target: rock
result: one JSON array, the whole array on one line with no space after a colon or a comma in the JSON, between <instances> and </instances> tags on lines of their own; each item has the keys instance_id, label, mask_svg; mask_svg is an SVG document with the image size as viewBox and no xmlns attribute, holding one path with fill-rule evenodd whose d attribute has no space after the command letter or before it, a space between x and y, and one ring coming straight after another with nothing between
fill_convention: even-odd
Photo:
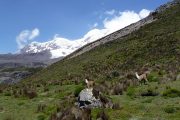
<instances>
[{"instance_id":1,"label":"rock","mask_svg":"<svg viewBox=\"0 0 180 120\"><path fill-rule=\"evenodd\" d=\"M102 106L102 104L100 100L95 98L96 97L94 97L92 92L93 88L85 88L87 89L83 89L80 93L78 99L79 107L89 108L100 107Z\"/></svg>"},{"instance_id":2,"label":"rock","mask_svg":"<svg viewBox=\"0 0 180 120\"><path fill-rule=\"evenodd\" d=\"M95 96L94 98L92 91L94 89L90 88L89 89L87 88L85 89L84 89L80 92L79 97L80 101L87 101L91 102L91 101L95 100Z\"/></svg>"}]
</instances>

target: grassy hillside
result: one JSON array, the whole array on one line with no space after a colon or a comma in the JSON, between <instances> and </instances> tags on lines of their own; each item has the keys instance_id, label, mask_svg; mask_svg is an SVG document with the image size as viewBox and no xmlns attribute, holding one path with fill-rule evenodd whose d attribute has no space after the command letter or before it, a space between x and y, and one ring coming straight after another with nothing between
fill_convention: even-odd
<instances>
[{"instance_id":1,"label":"grassy hillside","mask_svg":"<svg viewBox=\"0 0 180 120\"><path fill-rule=\"evenodd\" d=\"M180 62L180 5L178 4L159 14L155 14L154 16L157 20L124 37L97 47L94 49L81 55L71 59L60 61L41 71L29 78L16 85L6 87L6 89L1 89L5 86L0 87L0 119L5 120L48 120L55 113L59 113L63 109L74 105L75 99L74 95L78 93L78 90L84 86L83 83L84 78L88 77L95 80L98 87L102 89L103 93L107 96L114 102L120 105L120 109L105 109L105 111L111 120L118 120L139 119L137 120L157 119L170 120L168 119L178 120L180 116ZM117 85L123 81L135 80L134 75L135 72L141 72L147 69L151 71L148 77L149 82L148 85L134 85L127 88L121 95L117 95L112 92ZM93 109L91 115L95 120L97 113L102 110L97 108L98 109Z\"/></svg>"},{"instance_id":2,"label":"grassy hillside","mask_svg":"<svg viewBox=\"0 0 180 120\"><path fill-rule=\"evenodd\" d=\"M84 54L72 59L68 60L64 60L56 63L26 81L31 80L39 82L53 80L73 80L74 78L81 79L86 77L86 76L90 77L94 79L101 79L113 71L117 71L123 73L127 71L135 71L141 69L144 65L148 65L148 67L158 65L163 67L163 69L168 70L172 68L177 72L179 68L179 62L180 58L178 57L180 54L180 19L178 6L175 7L168 10L157 16L158 20L150 24L143 27L139 30L125 37L106 44L100 46Z\"/></svg>"}]
</instances>

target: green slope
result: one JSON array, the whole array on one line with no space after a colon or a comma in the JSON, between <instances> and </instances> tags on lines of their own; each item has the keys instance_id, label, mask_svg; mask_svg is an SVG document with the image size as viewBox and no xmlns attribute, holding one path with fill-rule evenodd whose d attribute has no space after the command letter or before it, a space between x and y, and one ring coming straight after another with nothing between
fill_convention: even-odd
<instances>
[{"instance_id":1,"label":"green slope","mask_svg":"<svg viewBox=\"0 0 180 120\"><path fill-rule=\"evenodd\" d=\"M87 76L96 79L103 78L109 73L115 70L123 73L127 71L133 71L139 69L146 64L150 66L154 66L155 64L160 65L165 69L171 68L171 67L178 71L180 58L178 57L180 54L180 18L179 5L178 5L156 16L158 20L141 28L137 31L125 37L103 45L99 46L92 50L84 54L72 59L68 60L61 61L56 63L29 79L28 80L34 81L38 81L43 82L41 81L58 80L72 80L75 78L79 79L84 78Z\"/></svg>"},{"instance_id":2,"label":"green slope","mask_svg":"<svg viewBox=\"0 0 180 120\"><path fill-rule=\"evenodd\" d=\"M64 108L74 105L75 98L71 97L80 89L83 87L83 81L85 77L88 77L95 80L98 87L105 88L104 94L111 98L113 102L120 104L121 109L105 109L111 120L120 120L137 119L143 120L160 119L167 120L171 119L176 120L180 119L180 81L178 77L180 73L180 3L160 13L153 16L158 19L154 22L144 26L138 30L126 36L100 46L81 55L71 59L60 61L50 66L18 84L13 86L9 86L4 90L0 90L0 119L5 120L40 120L49 119L52 114L60 111ZM136 71L140 72L145 69L151 70L149 77L150 83L147 85L129 87L122 95L117 95L111 94L111 90L120 82L123 80L129 80L128 75L133 76ZM95 119L97 114L100 109L94 109L92 112L93 119ZM24 95L20 93L27 90L31 92L31 95ZM149 95L144 95L148 93L157 93L157 96ZM27 98L29 97L34 97L31 99Z\"/></svg>"}]
</instances>

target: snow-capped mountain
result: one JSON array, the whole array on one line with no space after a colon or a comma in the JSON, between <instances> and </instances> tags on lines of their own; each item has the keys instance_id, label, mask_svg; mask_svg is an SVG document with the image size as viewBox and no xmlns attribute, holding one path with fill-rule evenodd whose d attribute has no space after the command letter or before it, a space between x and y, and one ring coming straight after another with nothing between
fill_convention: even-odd
<instances>
[{"instance_id":1,"label":"snow-capped mountain","mask_svg":"<svg viewBox=\"0 0 180 120\"><path fill-rule=\"evenodd\" d=\"M88 43L92 42L108 34L108 31L104 29L104 31L98 29L94 29L87 33L83 38L75 40L70 40L56 36L50 41L42 43L37 42L33 42L27 45L22 49L19 51L22 53L37 53L45 51L49 51L51 54L52 55L51 58L54 58L63 57L71 53L81 47Z\"/></svg>"},{"instance_id":2,"label":"snow-capped mountain","mask_svg":"<svg viewBox=\"0 0 180 120\"><path fill-rule=\"evenodd\" d=\"M47 42L40 43L38 42L33 42L21 49L21 53L37 53L45 51L47 51L51 53L51 58L57 58L66 56L79 48L85 45L107 35L123 28L144 18L149 15L150 11L145 9L143 9L138 13L133 12L135 11L127 11L121 12L111 20L105 19L103 23L104 27L105 28L99 29L97 29L95 28L91 30L81 38L79 39L74 40L70 40L65 38L60 37L56 35L55 36L53 39Z\"/></svg>"},{"instance_id":3,"label":"snow-capped mountain","mask_svg":"<svg viewBox=\"0 0 180 120\"><path fill-rule=\"evenodd\" d=\"M57 35L51 40L50 41L41 43L37 42L33 42L26 46L19 51L22 53L37 53L41 52L46 51L50 52L51 56L52 59L66 56L79 48L85 45L107 35L123 28L144 18L149 15L150 11L145 9L143 9L138 13L137 13L133 11L127 11L121 12L113 17L112 19L105 19L103 22L103 26L105 26L101 29L97 29L95 28L91 30L81 38L80 39L72 40L71 40L57 36ZM23 34L20 38L24 38ZM20 44L22 41L21 39ZM22 46L21 43L20 46Z\"/></svg>"}]
</instances>

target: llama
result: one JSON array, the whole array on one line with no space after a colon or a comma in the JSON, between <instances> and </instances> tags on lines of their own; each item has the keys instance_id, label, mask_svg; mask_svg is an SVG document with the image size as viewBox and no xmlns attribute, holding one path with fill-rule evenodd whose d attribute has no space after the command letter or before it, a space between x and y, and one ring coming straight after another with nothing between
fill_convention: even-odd
<instances>
[{"instance_id":1,"label":"llama","mask_svg":"<svg viewBox=\"0 0 180 120\"><path fill-rule=\"evenodd\" d=\"M138 75L138 73L136 71L135 74L137 78L140 83L144 82L144 85L147 81L148 83L147 76L147 72L143 73L144 74Z\"/></svg>"},{"instance_id":2,"label":"llama","mask_svg":"<svg viewBox=\"0 0 180 120\"><path fill-rule=\"evenodd\" d=\"M87 88L92 88L94 86L95 82L92 80L85 79L85 83L87 84Z\"/></svg>"}]
</instances>

